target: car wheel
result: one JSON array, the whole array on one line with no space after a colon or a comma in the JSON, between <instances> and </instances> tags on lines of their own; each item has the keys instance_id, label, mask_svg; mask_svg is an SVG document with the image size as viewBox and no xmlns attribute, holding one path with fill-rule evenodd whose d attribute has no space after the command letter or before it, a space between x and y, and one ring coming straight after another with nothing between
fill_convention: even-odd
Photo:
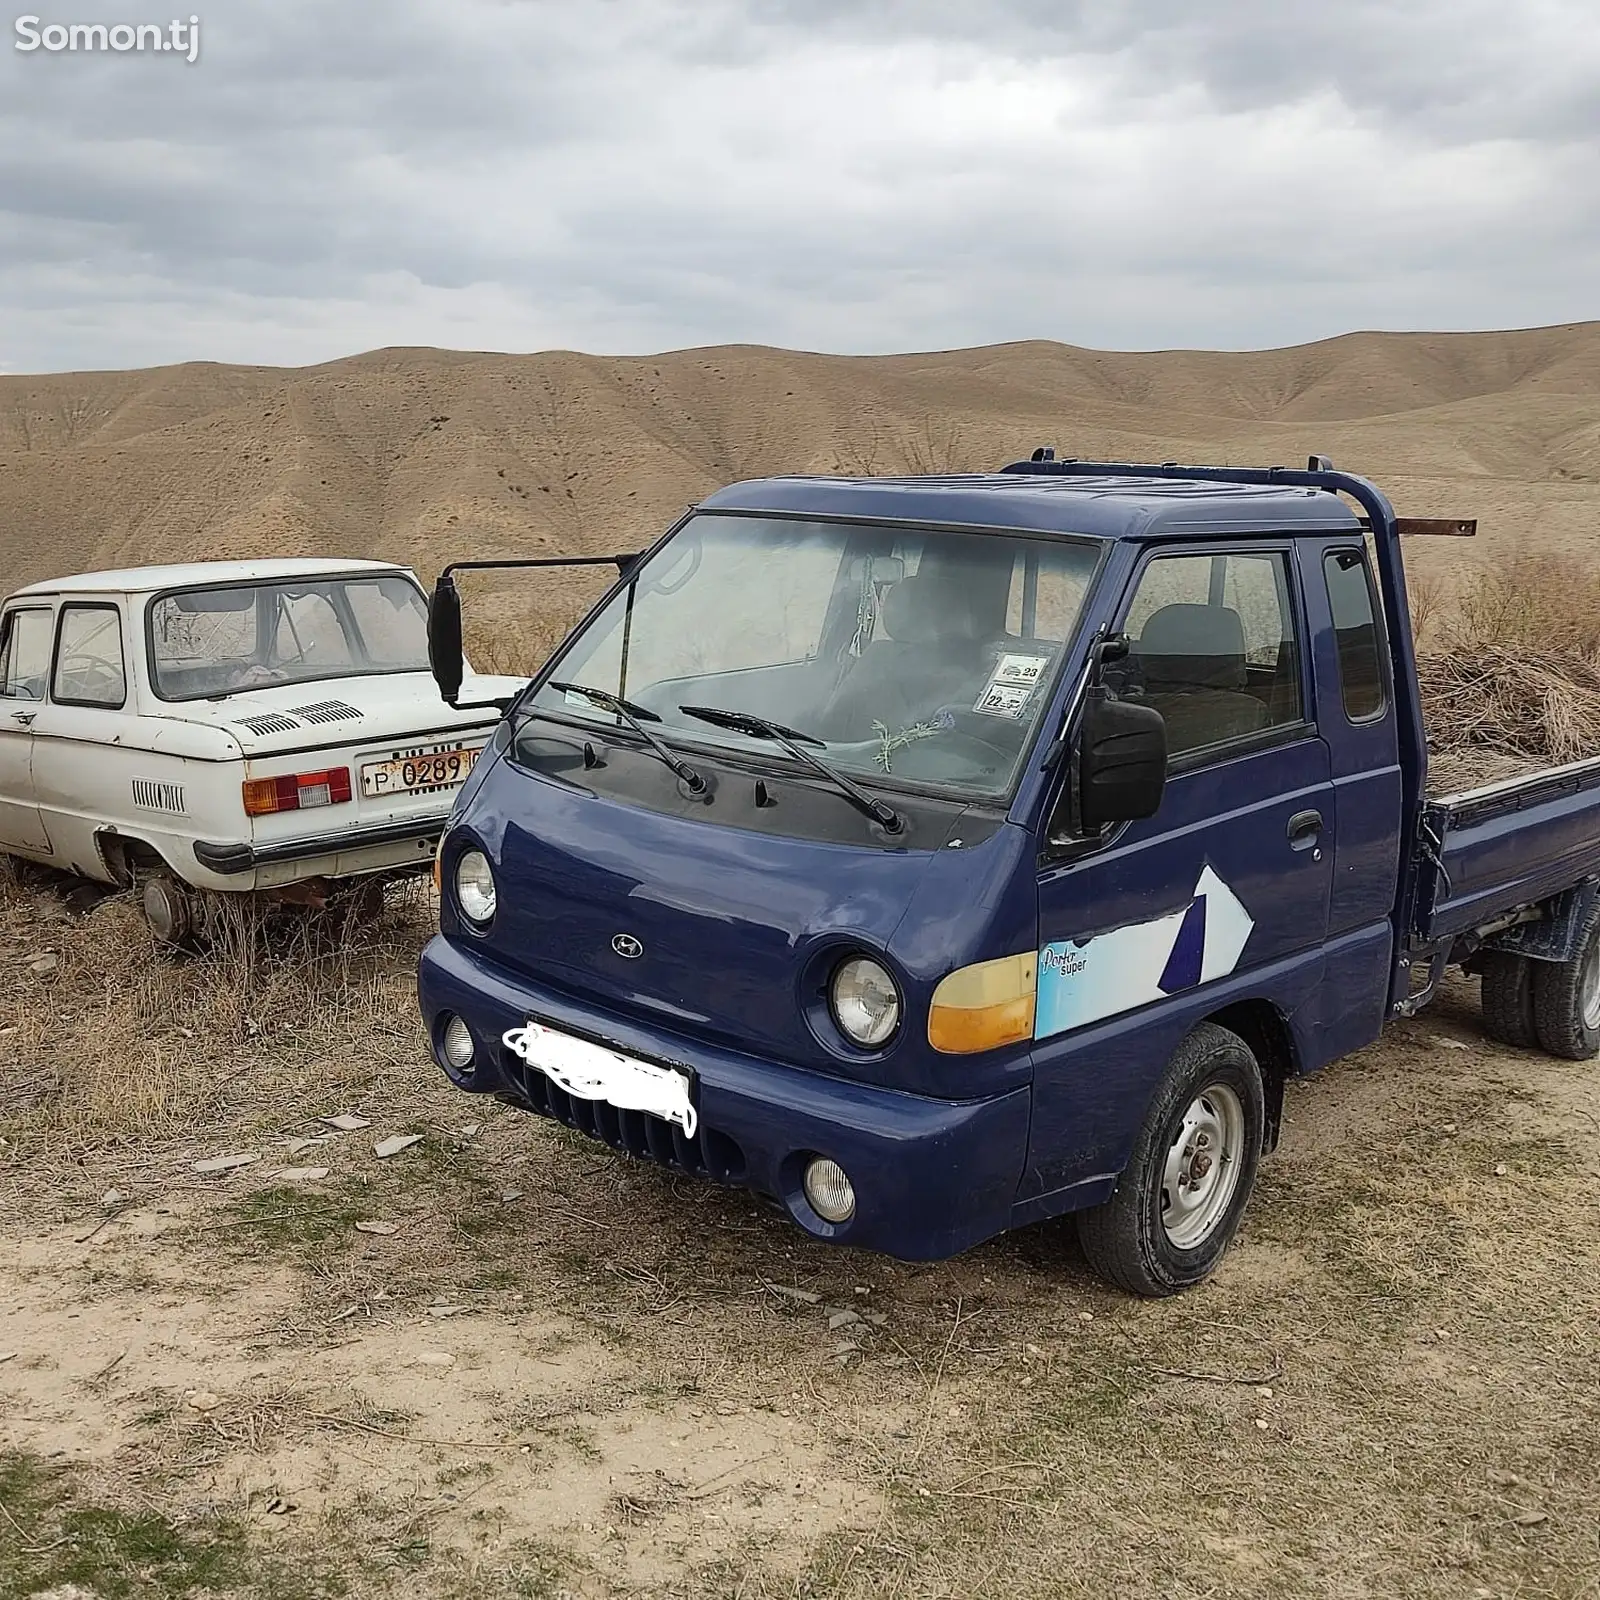
<instances>
[{"instance_id":1,"label":"car wheel","mask_svg":"<svg viewBox=\"0 0 1600 1600\"><path fill-rule=\"evenodd\" d=\"M1538 1048L1539 1038L1535 1023L1531 963L1527 958L1505 951L1489 951L1482 956L1481 1001L1484 1029L1490 1039L1512 1047L1529 1049Z\"/></svg>"},{"instance_id":2,"label":"car wheel","mask_svg":"<svg viewBox=\"0 0 1600 1600\"><path fill-rule=\"evenodd\" d=\"M1533 962L1532 985L1533 1016L1538 1042L1549 1055L1582 1061L1600 1054L1600 903L1596 904L1581 926L1575 954L1565 962Z\"/></svg>"},{"instance_id":3,"label":"car wheel","mask_svg":"<svg viewBox=\"0 0 1600 1600\"><path fill-rule=\"evenodd\" d=\"M195 945L197 917L194 896L185 884L167 874L158 874L145 880L141 894L141 903L146 922L159 949L171 952L190 950Z\"/></svg>"},{"instance_id":4,"label":"car wheel","mask_svg":"<svg viewBox=\"0 0 1600 1600\"><path fill-rule=\"evenodd\" d=\"M1265 1105L1260 1071L1253 1053L1240 1037L1217 1025L1205 1022L1188 1035L1175 1052L1158 1085L1132 1155L1108 1202L1078 1215L1078 1232L1089 1264L1104 1280L1142 1297L1168 1296L1200 1282L1213 1270L1233 1236L1254 1185L1265 1133Z\"/></svg>"}]
</instances>

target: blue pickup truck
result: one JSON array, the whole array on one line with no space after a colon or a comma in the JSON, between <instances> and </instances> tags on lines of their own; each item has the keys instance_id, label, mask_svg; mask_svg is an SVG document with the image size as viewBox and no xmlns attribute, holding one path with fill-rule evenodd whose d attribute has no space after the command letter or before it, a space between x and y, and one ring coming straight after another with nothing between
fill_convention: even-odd
<instances>
[{"instance_id":1,"label":"blue pickup truck","mask_svg":"<svg viewBox=\"0 0 1600 1600\"><path fill-rule=\"evenodd\" d=\"M1071 1212L1094 1270L1137 1295L1169 1295L1206 1277L1225 1250L1279 1129L1285 1082L1360 1048L1429 1001L1450 964L1482 973L1486 1029L1499 1040L1581 1059L1600 1050L1600 761L1432 799L1396 515L1379 489L1314 457L1305 471L1087 463L1040 452L993 474L889 479L786 477L739 483L708 496L646 552L614 557L616 583L506 711L458 799L440 848L441 927L420 961L420 1000L435 1058L452 1083L553 1118L624 1154L767 1195L807 1234L908 1259L944 1258L1010 1228ZM435 588L429 620L435 674L447 702L461 694L461 604L452 567Z\"/></svg>"}]
</instances>

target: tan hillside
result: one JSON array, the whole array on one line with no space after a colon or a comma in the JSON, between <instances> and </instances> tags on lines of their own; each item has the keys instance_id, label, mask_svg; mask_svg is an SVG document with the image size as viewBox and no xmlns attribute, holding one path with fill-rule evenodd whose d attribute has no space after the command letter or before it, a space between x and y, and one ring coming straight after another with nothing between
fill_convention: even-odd
<instances>
[{"instance_id":1,"label":"tan hillside","mask_svg":"<svg viewBox=\"0 0 1600 1600\"><path fill-rule=\"evenodd\" d=\"M1436 569L1526 541L1562 551L1600 549L1600 322L1524 331L1471 334L1358 334L1274 352L1106 353L1043 342L893 357L835 357L736 345L633 358L388 349L301 370L192 364L144 371L0 377L0 577L6 586L85 567L250 553L375 555L412 562L428 577L449 557L636 547L698 496L729 480L776 472L939 470L995 466L1046 442L1071 455L1296 464L1312 449L1382 481L1405 512L1479 515L1484 535L1476 548L1418 551L1417 564Z\"/></svg>"}]
</instances>

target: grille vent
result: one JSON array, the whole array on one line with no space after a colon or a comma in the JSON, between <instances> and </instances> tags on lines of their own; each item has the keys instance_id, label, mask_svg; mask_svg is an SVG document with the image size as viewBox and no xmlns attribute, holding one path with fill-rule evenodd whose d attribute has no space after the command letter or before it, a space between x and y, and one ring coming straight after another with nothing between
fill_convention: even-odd
<instances>
[{"instance_id":1,"label":"grille vent","mask_svg":"<svg viewBox=\"0 0 1600 1600\"><path fill-rule=\"evenodd\" d=\"M292 708L292 713L308 723L322 724L348 720L358 720L362 715L359 709L338 700L330 700Z\"/></svg>"},{"instance_id":2,"label":"grille vent","mask_svg":"<svg viewBox=\"0 0 1600 1600\"><path fill-rule=\"evenodd\" d=\"M257 734L263 735L273 733L294 731L301 725L291 717L276 713L265 713L239 719L236 725Z\"/></svg>"},{"instance_id":3,"label":"grille vent","mask_svg":"<svg viewBox=\"0 0 1600 1600\"><path fill-rule=\"evenodd\" d=\"M136 777L132 781L133 804L143 809L177 815L183 815L186 809L183 785Z\"/></svg>"}]
</instances>

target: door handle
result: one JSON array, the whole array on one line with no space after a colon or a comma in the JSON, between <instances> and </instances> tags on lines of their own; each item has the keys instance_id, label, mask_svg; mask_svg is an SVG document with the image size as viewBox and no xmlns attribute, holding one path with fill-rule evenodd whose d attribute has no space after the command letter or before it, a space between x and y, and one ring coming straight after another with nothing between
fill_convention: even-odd
<instances>
[{"instance_id":1,"label":"door handle","mask_svg":"<svg viewBox=\"0 0 1600 1600\"><path fill-rule=\"evenodd\" d=\"M1317 810L1307 810L1295 814L1289 821L1287 829L1287 837L1291 845L1299 850L1305 848L1317 840L1323 828L1323 818Z\"/></svg>"},{"instance_id":2,"label":"door handle","mask_svg":"<svg viewBox=\"0 0 1600 1600\"><path fill-rule=\"evenodd\" d=\"M19 711L11 714L14 721L24 726L30 726L38 713L31 711Z\"/></svg>"}]
</instances>

